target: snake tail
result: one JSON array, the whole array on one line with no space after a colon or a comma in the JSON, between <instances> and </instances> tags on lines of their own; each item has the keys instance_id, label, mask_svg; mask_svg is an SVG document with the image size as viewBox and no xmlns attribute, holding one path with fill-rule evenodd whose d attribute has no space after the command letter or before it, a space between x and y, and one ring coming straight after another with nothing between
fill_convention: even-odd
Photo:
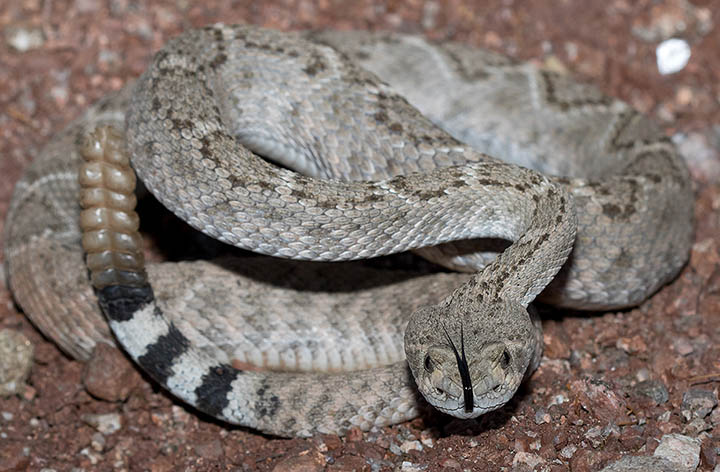
<instances>
[{"instance_id":1,"label":"snake tail","mask_svg":"<svg viewBox=\"0 0 720 472\"><path fill-rule=\"evenodd\" d=\"M144 267L141 237L139 233L139 217L135 211L136 199L134 194L136 178L124 148L124 137L112 126L98 126L83 142L80 151L84 161L80 168L79 177L81 188L80 202L83 209L80 216L83 249L86 253L86 263L103 312L113 326L127 325L117 333L144 334L142 343L137 335L134 341L124 344L130 355L157 381L167 386L172 374L171 367L177 358L189 349L190 341L170 322L166 322L154 301L155 297ZM216 365L209 369L201 384L194 393L196 400L190 403L209 414L218 415L227 403L215 401L231 389L230 384L238 372L230 366ZM154 320L145 326L133 327L141 317L146 320L149 316ZM155 336L155 342L146 344L149 336Z\"/></svg>"},{"instance_id":2,"label":"snake tail","mask_svg":"<svg viewBox=\"0 0 720 472\"><path fill-rule=\"evenodd\" d=\"M100 305L119 342L144 371L179 398L203 412L225 421L280 436L310 436L317 433L342 434L354 427L364 430L409 420L418 415L418 394L411 387L410 373L404 361L382 367L336 375L316 373L244 371L212 356L195 346L165 315L155 301L153 290L145 271L134 196L135 177L126 153L123 136L112 127L100 126L87 136L79 149L84 161L80 169L82 243L87 255L86 261ZM354 391L367 391L370 381L380 386L372 394L352 396L330 396L324 387L336 392L342 387Z\"/></svg>"}]
</instances>

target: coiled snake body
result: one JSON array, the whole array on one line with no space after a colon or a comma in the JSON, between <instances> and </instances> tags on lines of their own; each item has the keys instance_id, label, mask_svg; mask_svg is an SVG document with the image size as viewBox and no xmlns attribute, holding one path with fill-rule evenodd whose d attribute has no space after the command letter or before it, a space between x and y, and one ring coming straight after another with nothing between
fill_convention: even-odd
<instances>
[{"instance_id":1,"label":"coiled snake body","mask_svg":"<svg viewBox=\"0 0 720 472\"><path fill-rule=\"evenodd\" d=\"M78 171L82 164L77 139L102 124L125 130L126 139L102 127L86 141L83 153L92 161L83 167L84 238L95 287L114 335L141 367L180 398L219 418L278 435L306 435L389 424L417 416L419 392L433 405L458 417L473 417L501 406L512 396L524 376L537 366L542 348L539 327L526 308L536 296L556 305L593 310L636 305L677 274L686 260L692 237L692 196L688 173L671 142L649 121L623 103L560 76L483 51L454 44L432 44L418 37L364 33L281 33L253 27L218 25L182 34L160 51L139 81L94 106L47 145L17 185L7 219L6 250L11 289L26 313L66 351L82 359L108 335L87 277L81 244ZM439 274L413 278L387 276L387 285L367 282L371 268L350 275L345 264L327 269L340 289L306 278L326 269L307 263L302 272L289 262L228 261L149 265L145 276L133 212L132 177L125 160L126 151L143 183L163 204L194 227L225 242L268 255L319 261L358 259L412 249L438 263L476 275ZM495 258L497 239L512 243ZM254 152L304 174L268 164ZM237 368L249 362L275 370Z\"/></svg>"}]
</instances>

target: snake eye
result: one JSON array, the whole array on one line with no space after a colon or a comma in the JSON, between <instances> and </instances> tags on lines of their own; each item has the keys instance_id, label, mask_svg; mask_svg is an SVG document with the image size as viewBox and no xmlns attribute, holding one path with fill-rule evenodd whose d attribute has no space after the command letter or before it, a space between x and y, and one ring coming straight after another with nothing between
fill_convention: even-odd
<instances>
[{"instance_id":1,"label":"snake eye","mask_svg":"<svg viewBox=\"0 0 720 472\"><path fill-rule=\"evenodd\" d=\"M507 369L510 363L511 358L510 354L507 349L504 349L501 356L500 360L500 364L502 368L503 369Z\"/></svg>"},{"instance_id":2,"label":"snake eye","mask_svg":"<svg viewBox=\"0 0 720 472\"><path fill-rule=\"evenodd\" d=\"M429 354L425 356L424 363L424 367L427 372L430 373L434 370L432 360Z\"/></svg>"}]
</instances>

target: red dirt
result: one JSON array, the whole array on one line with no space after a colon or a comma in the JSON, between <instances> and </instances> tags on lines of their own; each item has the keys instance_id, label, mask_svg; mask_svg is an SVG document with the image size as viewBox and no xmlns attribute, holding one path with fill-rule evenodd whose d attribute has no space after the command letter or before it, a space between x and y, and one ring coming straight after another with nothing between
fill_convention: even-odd
<instances>
[{"instance_id":1,"label":"red dirt","mask_svg":"<svg viewBox=\"0 0 720 472\"><path fill-rule=\"evenodd\" d=\"M656 118L685 152L696 183L696 242L690 262L678 279L637 309L620 313L551 315L544 324L547 352L542 366L508 406L474 421L459 421L437 414L375 432L289 440L269 438L250 431L224 426L182 406L142 377L125 402L102 401L90 395L83 386L83 365L68 359L34 329L12 303L8 290L1 288L0 328L20 330L35 343L35 364L21 395L0 399L0 470L229 470L492 470L507 469L565 471L597 470L625 454L649 455L653 452L663 434L678 432L702 440L700 470L713 470L720 462L720 407L695 422L684 400L701 391L717 399L720 382L720 155L720 0L694 0L694 8L683 0L629 0L557 2L536 0L438 1L310 1L276 0L260 2L180 1L132 2L125 0L21 0L0 3L0 176L0 221L4 220L12 188L22 171L46 140L90 103L141 73L151 54L170 37L188 28L220 21L250 23L285 29L323 28L396 30L490 47L518 58L560 65ZM669 36L683 37L692 47L692 57L683 71L662 77L655 64L655 46ZM39 44L23 53L11 47L20 32L37 32ZM94 414L114 414L120 421L119 431L99 433Z\"/></svg>"}]
</instances>

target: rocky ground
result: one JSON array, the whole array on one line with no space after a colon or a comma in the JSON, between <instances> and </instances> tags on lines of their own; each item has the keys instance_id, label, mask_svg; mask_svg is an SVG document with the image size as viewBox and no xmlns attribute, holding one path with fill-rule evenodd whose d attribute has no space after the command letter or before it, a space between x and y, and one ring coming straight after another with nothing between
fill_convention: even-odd
<instances>
[{"instance_id":1,"label":"rocky ground","mask_svg":"<svg viewBox=\"0 0 720 472\"><path fill-rule=\"evenodd\" d=\"M596 471L626 456L655 456L647 470L720 471L720 216L720 24L720 0L610 0L602 3L592 0L382 1L284 0L220 2L93 0L19 0L0 4L0 227L16 180L44 142L87 105L141 73L152 52L181 30L218 21L252 23L284 29L319 28L369 28L418 33L482 46L572 72L656 118L678 144L691 169L696 188L696 241L688 265L676 281L638 308L624 312L591 314L547 312L544 327L547 348L543 364L509 405L476 421L457 421L437 414L369 433L354 431L347 438L277 439L220 424L182 406L134 371L119 352L108 348L89 367L67 358L28 323L4 288L0 288L0 374L32 365L26 384L0 386L0 470L370 470L495 470ZM656 63L656 46L670 38L684 38L692 53L688 64L678 72L662 75Z\"/></svg>"}]
</instances>

